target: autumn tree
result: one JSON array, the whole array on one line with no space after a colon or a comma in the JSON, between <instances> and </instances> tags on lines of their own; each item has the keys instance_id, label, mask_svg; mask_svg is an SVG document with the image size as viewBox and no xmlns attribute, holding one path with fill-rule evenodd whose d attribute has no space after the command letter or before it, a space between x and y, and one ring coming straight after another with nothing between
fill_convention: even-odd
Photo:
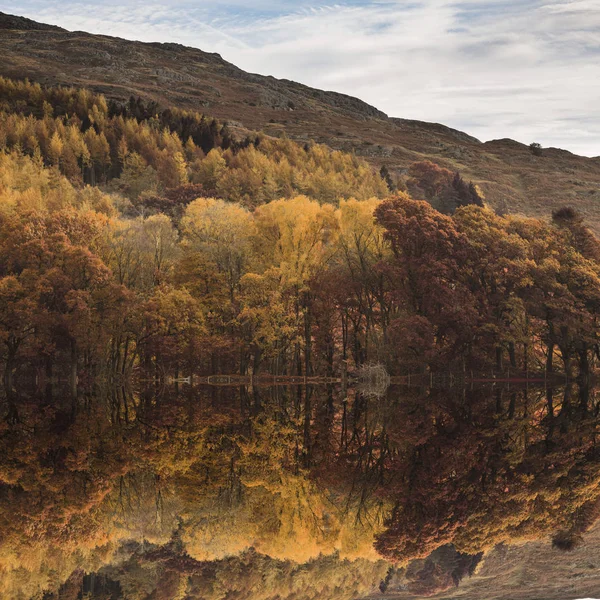
<instances>
[{"instance_id":1,"label":"autumn tree","mask_svg":"<svg viewBox=\"0 0 600 600\"><path fill-rule=\"evenodd\" d=\"M445 214L453 214L457 208L473 204L483 207L483 197L480 191L473 182L466 183L458 172L454 173L429 161L423 161L410 165L408 185L410 192L426 199L438 210Z\"/></svg>"},{"instance_id":2,"label":"autumn tree","mask_svg":"<svg viewBox=\"0 0 600 600\"><path fill-rule=\"evenodd\" d=\"M473 340L477 317L477 308L475 296L462 281L462 266L468 258L470 251L467 240L458 230L452 219L439 213L428 204L401 197L381 203L375 211L378 224L384 228L393 253L393 259L384 267L392 288L391 296L397 307L395 318L390 324L393 329L397 348L410 348L412 344L405 344L404 335L414 336L415 319L421 320L417 330L427 337L433 336L436 340L437 360L447 361L451 356L458 356L465 352ZM424 348L420 341L415 349Z\"/></svg>"}]
</instances>

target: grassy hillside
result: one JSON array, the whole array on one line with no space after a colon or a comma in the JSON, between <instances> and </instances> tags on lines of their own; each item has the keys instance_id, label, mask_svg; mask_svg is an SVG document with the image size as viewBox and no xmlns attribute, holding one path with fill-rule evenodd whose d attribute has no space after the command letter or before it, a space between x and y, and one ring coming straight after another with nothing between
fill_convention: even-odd
<instances>
[{"instance_id":1,"label":"grassy hillside","mask_svg":"<svg viewBox=\"0 0 600 600\"><path fill-rule=\"evenodd\" d=\"M249 74L213 54L175 44L149 44L90 34L49 29L25 20L0 14L0 49L3 59L0 65L0 75L16 78L28 77L40 83L85 86L105 94L109 99L126 100L132 93L163 105L195 110L228 122L233 131L260 130L274 136L286 135L301 142L311 139L337 149L355 152L376 166L387 165L393 177L402 182L409 164L426 159L461 173L479 184L489 204L500 211L518 212L547 219L553 210L568 203L577 208L596 231L600 231L600 158L580 157L560 149L545 149L542 156L533 156L526 145L510 140L499 140L483 143L465 134L440 125L392 118L359 100L337 93L320 91L290 81Z\"/></svg>"}]
</instances>

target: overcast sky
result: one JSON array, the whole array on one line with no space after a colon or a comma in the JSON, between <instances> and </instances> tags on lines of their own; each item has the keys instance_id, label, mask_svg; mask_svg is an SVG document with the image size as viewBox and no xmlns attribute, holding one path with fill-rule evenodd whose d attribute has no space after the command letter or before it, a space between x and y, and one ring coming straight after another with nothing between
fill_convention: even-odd
<instances>
[{"instance_id":1,"label":"overcast sky","mask_svg":"<svg viewBox=\"0 0 600 600\"><path fill-rule=\"evenodd\" d=\"M509 137L527 143L535 141L590 156L600 155L600 0L395 0L319 2L308 0L176 0L169 2L126 0L0 0L0 10L65 27L144 41L173 41L215 52L248 71L288 78L319 88L339 91L361 98L392 116L439 122L465 131L483 140Z\"/></svg>"}]
</instances>

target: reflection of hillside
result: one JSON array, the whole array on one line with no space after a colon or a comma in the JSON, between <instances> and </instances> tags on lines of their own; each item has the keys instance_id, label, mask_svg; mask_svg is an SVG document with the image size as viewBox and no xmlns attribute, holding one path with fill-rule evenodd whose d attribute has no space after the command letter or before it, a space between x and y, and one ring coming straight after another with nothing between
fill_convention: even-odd
<instances>
[{"instance_id":1,"label":"reflection of hillside","mask_svg":"<svg viewBox=\"0 0 600 600\"><path fill-rule=\"evenodd\" d=\"M509 598L516 600L528 600L532 598L544 598L544 600L560 600L580 598L597 598L600 587L600 571L597 559L600 548L600 531L596 526L587 536L584 544L566 556L556 552L546 540L511 546L503 545L499 546L486 555L473 577L462 579L460 590L451 590L436 597L446 599L459 597L464 600L502 600Z\"/></svg>"}]
</instances>

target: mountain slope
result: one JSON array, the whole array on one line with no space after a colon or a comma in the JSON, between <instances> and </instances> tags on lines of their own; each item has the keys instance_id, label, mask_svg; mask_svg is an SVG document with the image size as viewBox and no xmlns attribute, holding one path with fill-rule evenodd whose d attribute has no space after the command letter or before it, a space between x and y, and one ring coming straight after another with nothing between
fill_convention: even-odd
<instances>
[{"instance_id":1,"label":"mountain slope","mask_svg":"<svg viewBox=\"0 0 600 600\"><path fill-rule=\"evenodd\" d=\"M66 30L60 27L40 23L24 17L10 15L0 12L0 30L45 30L59 32L65 32Z\"/></svg>"},{"instance_id":2,"label":"mountain slope","mask_svg":"<svg viewBox=\"0 0 600 600\"><path fill-rule=\"evenodd\" d=\"M584 213L590 225L600 232L600 158L579 157L563 150L545 148L543 156L533 156L526 145L510 140L499 140L483 143L468 135L442 125L389 117L368 104L346 95L318 90L290 81L246 73L214 54L176 44L142 43L80 32L70 32L0 13L0 75L16 78L27 77L40 83L85 86L116 99L126 99L132 94L155 100L162 104L194 109L245 128L264 131L274 137L284 134L301 141L310 139L363 156L378 167L385 164L396 177L401 177L410 163L421 160L431 160L442 166L460 171L467 178L479 183L490 205L500 210L548 218L553 210L566 204L574 206Z\"/></svg>"}]
</instances>

